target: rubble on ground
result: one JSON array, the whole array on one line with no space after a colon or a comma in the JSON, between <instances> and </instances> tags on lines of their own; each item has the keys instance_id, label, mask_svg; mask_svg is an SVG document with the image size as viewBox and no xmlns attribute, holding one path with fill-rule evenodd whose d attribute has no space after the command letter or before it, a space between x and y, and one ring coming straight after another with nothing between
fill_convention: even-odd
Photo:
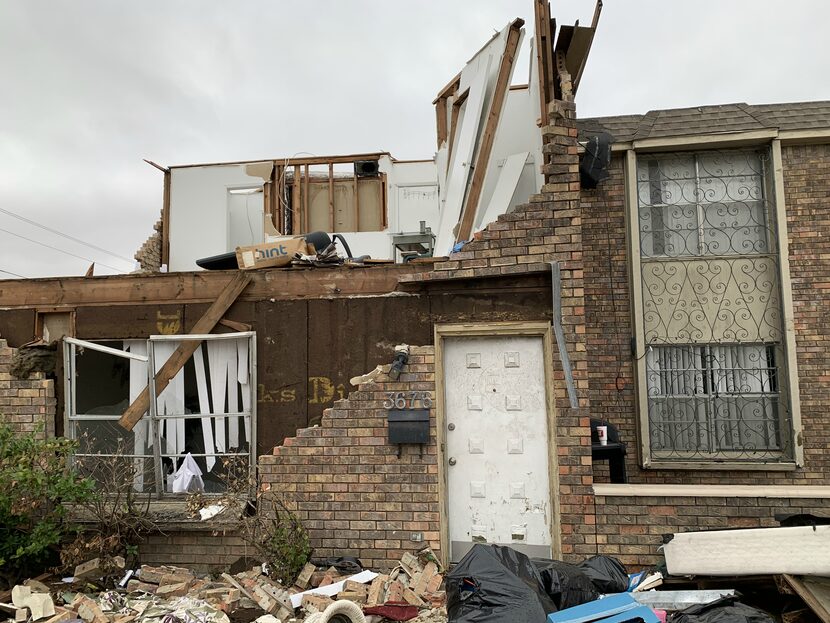
<instances>
[{"instance_id":1,"label":"rubble on ground","mask_svg":"<svg viewBox=\"0 0 830 623\"><path fill-rule=\"evenodd\" d=\"M142 565L137 571L127 571L116 589L102 591L99 582L104 570L125 569L123 559L103 562L97 558L78 566L74 577L61 587L30 581L13 589L13 604L0 604L0 622L6 617L14 623L224 623L254 620L258 623L314 622L326 620L335 611L357 623L364 621L411 620L421 623L443 623L447 620L442 568L429 548L415 554L405 553L398 567L386 575L364 570L357 574L341 573L336 566L318 567L310 563L302 569L294 585L286 586L271 578L259 567L233 575L203 576L183 567Z\"/></svg>"}]
</instances>

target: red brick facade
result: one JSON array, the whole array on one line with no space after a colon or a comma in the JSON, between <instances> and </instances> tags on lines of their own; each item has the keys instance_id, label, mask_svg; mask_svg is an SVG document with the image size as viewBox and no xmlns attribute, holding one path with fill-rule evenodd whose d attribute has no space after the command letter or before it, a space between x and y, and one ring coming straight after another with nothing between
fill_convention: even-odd
<instances>
[{"instance_id":1,"label":"red brick facade","mask_svg":"<svg viewBox=\"0 0 830 623\"><path fill-rule=\"evenodd\" d=\"M10 373L16 349L8 347L6 340L0 338L0 419L10 425L13 430L22 434L37 431L44 437L53 437L55 433L56 404L54 386L54 381L46 378L42 372L33 372L28 379L18 379Z\"/></svg>"}]
</instances>

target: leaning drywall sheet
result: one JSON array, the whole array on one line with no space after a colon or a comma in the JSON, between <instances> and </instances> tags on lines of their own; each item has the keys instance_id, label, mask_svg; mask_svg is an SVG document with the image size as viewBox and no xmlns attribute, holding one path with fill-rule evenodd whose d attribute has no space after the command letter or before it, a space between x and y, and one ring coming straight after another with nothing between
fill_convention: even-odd
<instances>
[{"instance_id":1,"label":"leaning drywall sheet","mask_svg":"<svg viewBox=\"0 0 830 623\"><path fill-rule=\"evenodd\" d=\"M510 205L518 184L526 165L529 152L523 152L511 155L503 162L498 171L498 180L490 198L484 210L479 210L479 220L476 224L476 228L480 230L503 214L507 212Z\"/></svg>"},{"instance_id":2,"label":"leaning drywall sheet","mask_svg":"<svg viewBox=\"0 0 830 623\"><path fill-rule=\"evenodd\" d=\"M775 528L678 533L663 547L668 571L671 575L711 575L796 574L830 576L830 526Z\"/></svg>"},{"instance_id":3,"label":"leaning drywall sheet","mask_svg":"<svg viewBox=\"0 0 830 623\"><path fill-rule=\"evenodd\" d=\"M489 56L484 59L485 69L477 72L471 85L467 100L463 105L463 113L460 117L457 139L453 146L447 180L447 193L443 203L436 243L436 256L449 254L454 242L453 228L459 219L469 180L477 137L480 132L481 120L488 72L492 60Z\"/></svg>"},{"instance_id":4,"label":"leaning drywall sheet","mask_svg":"<svg viewBox=\"0 0 830 623\"><path fill-rule=\"evenodd\" d=\"M454 136L453 147L449 163L445 190L441 197L441 216L436 239L435 252L437 256L448 254L453 246L454 238L453 230L459 219L470 179L471 169L480 137L489 109L500 65L500 60L504 53L510 24L496 35L471 59L461 72L459 94L469 89L469 94L459 113L458 127L449 129Z\"/></svg>"}]
</instances>

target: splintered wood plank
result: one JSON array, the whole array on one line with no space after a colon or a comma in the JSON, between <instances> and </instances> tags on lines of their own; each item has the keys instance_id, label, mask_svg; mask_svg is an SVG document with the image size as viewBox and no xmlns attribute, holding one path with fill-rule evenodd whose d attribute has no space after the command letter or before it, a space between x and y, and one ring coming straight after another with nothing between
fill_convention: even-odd
<instances>
[{"instance_id":1,"label":"splintered wood plank","mask_svg":"<svg viewBox=\"0 0 830 623\"><path fill-rule=\"evenodd\" d=\"M240 271L228 284L204 315L196 323L190 333L195 334L207 334L214 328L251 280L250 274ZM160 394L181 369L200 344L201 340L183 340L177 348L155 376L156 394ZM145 387L133 403L129 405L119 421L120 425L127 430L132 430L148 409L150 405L149 387Z\"/></svg>"},{"instance_id":2,"label":"splintered wood plank","mask_svg":"<svg viewBox=\"0 0 830 623\"><path fill-rule=\"evenodd\" d=\"M471 235L473 225L483 189L484 181L498 126L506 98L513 66L518 49L522 28L524 21L517 18L510 26L504 52L502 58L491 104L475 163L472 180L455 241L459 242L468 240Z\"/></svg>"}]
</instances>

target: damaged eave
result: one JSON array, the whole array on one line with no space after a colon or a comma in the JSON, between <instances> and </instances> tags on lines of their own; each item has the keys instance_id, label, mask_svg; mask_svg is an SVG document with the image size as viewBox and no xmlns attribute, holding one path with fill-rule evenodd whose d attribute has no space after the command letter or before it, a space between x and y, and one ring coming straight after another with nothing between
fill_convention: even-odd
<instances>
[{"instance_id":1,"label":"damaged eave","mask_svg":"<svg viewBox=\"0 0 830 623\"><path fill-rule=\"evenodd\" d=\"M0 281L0 309L6 310L42 306L61 308L113 305L183 303L201 303L214 301L231 277L239 271L200 271L143 275L122 275L91 277L50 278ZM319 298L346 298L352 295L384 294L398 290L398 281L401 277L430 271L431 264L402 264L367 267L323 269L319 268L263 269L250 271L252 282L238 300L256 301Z\"/></svg>"}]
</instances>

